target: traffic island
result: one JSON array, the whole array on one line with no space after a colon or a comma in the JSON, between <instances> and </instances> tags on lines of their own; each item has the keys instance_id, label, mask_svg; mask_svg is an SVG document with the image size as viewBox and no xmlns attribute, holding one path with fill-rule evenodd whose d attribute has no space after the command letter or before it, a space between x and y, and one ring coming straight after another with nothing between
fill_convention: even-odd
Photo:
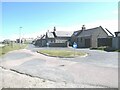
<instances>
[{"instance_id":1,"label":"traffic island","mask_svg":"<svg viewBox=\"0 0 120 90\"><path fill-rule=\"evenodd\" d=\"M70 50L40 50L36 52L38 52L38 53L48 56L53 57L66 58L71 58L80 57L87 56L87 53L83 52L74 51Z\"/></svg>"}]
</instances>

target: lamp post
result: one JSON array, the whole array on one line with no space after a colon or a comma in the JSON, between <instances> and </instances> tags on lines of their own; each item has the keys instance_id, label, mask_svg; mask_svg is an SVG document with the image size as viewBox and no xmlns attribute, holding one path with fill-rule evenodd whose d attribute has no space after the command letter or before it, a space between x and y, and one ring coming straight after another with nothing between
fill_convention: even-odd
<instances>
[{"instance_id":1,"label":"lamp post","mask_svg":"<svg viewBox=\"0 0 120 90\"><path fill-rule=\"evenodd\" d=\"M22 27L19 27L19 43L21 49L21 31Z\"/></svg>"}]
</instances>

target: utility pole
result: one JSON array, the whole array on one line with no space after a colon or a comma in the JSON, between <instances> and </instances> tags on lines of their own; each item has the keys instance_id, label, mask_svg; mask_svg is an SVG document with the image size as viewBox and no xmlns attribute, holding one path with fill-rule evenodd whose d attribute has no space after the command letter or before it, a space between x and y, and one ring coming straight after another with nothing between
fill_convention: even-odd
<instances>
[{"instance_id":1,"label":"utility pole","mask_svg":"<svg viewBox=\"0 0 120 90\"><path fill-rule=\"evenodd\" d=\"M22 27L19 27L19 43L21 49L21 31Z\"/></svg>"}]
</instances>

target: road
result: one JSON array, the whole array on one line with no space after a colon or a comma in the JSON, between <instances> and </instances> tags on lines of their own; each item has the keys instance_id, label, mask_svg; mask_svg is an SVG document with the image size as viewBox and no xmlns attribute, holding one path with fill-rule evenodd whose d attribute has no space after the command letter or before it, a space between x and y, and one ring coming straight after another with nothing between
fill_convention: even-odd
<instances>
[{"instance_id":1,"label":"road","mask_svg":"<svg viewBox=\"0 0 120 90\"><path fill-rule=\"evenodd\" d=\"M87 53L88 53L88 55L87 57L67 58L58 58L45 56L37 53L36 51L42 49L67 49L72 50L72 48L37 48L32 45L29 45L28 48L7 53L7 54L0 58L0 66L6 69L16 72L20 74L24 74L28 76L36 77L42 79L48 80L53 82L69 84L74 85L83 85L87 87L92 87L90 86L97 87L110 87L117 88L118 86L118 53L114 52L108 52L100 51L85 49L78 49L75 51L83 51Z\"/></svg>"},{"instance_id":2,"label":"road","mask_svg":"<svg viewBox=\"0 0 120 90\"><path fill-rule=\"evenodd\" d=\"M83 58L84 57L71 58L67 58L69 59L65 58L63 59L62 57L62 60L72 61L77 62L81 62L85 63L92 64L99 66L108 67L113 67L117 68L118 66L118 52L109 52L98 50L83 49L76 49L76 51L85 52L89 54L88 56ZM45 48L41 47L43 48L36 47L32 45L31 44L28 48L28 50L32 50L30 51L35 52L42 49L51 49L58 50L56 49L60 50L58 49L71 50L75 50L72 48Z\"/></svg>"}]
</instances>

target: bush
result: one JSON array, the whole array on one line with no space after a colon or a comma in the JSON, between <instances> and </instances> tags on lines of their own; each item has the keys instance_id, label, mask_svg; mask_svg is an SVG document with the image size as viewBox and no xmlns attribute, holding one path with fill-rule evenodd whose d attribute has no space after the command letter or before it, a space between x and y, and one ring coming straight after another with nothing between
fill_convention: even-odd
<instances>
[{"instance_id":1,"label":"bush","mask_svg":"<svg viewBox=\"0 0 120 90\"><path fill-rule=\"evenodd\" d=\"M115 50L118 52L120 52L120 48L119 50Z\"/></svg>"},{"instance_id":2,"label":"bush","mask_svg":"<svg viewBox=\"0 0 120 90\"><path fill-rule=\"evenodd\" d=\"M106 47L104 50L108 52L115 51L117 50L111 47Z\"/></svg>"},{"instance_id":3,"label":"bush","mask_svg":"<svg viewBox=\"0 0 120 90\"><path fill-rule=\"evenodd\" d=\"M100 46L102 47L94 48L89 48L92 50L103 50L107 47L105 46Z\"/></svg>"},{"instance_id":4,"label":"bush","mask_svg":"<svg viewBox=\"0 0 120 90\"><path fill-rule=\"evenodd\" d=\"M101 46L103 47L93 48L89 48L92 50L103 50L109 52L116 52L114 51L119 52L120 52L120 49L116 49L108 46Z\"/></svg>"}]
</instances>

